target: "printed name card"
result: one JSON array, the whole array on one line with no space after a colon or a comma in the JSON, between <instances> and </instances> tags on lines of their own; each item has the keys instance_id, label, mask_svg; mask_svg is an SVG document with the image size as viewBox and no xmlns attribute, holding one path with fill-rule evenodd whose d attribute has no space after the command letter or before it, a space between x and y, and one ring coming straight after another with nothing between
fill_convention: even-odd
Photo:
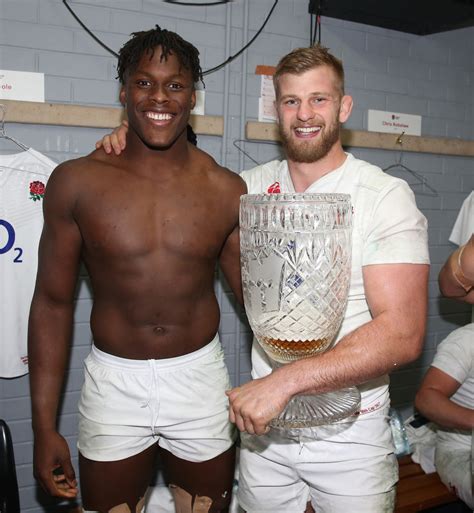
<instances>
[{"instance_id":1,"label":"printed name card","mask_svg":"<svg viewBox=\"0 0 474 513\"><path fill-rule=\"evenodd\" d=\"M45 102L44 90L44 73L25 72L6 70L0 70L0 99L15 100L38 102Z\"/></svg>"}]
</instances>

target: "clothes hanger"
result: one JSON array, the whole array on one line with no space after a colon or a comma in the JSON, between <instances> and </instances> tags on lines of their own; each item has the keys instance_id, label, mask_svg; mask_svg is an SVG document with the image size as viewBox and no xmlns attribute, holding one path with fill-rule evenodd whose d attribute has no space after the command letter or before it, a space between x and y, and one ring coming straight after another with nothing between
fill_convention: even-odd
<instances>
[{"instance_id":1,"label":"clothes hanger","mask_svg":"<svg viewBox=\"0 0 474 513\"><path fill-rule=\"evenodd\" d=\"M274 146L279 146L281 145L277 142L263 141L255 141L244 139L235 139L233 142L233 146L240 152L244 154L247 158L257 165L263 164L262 163L253 158L253 157L240 146L236 143L247 143L262 144L266 144Z\"/></svg>"},{"instance_id":2,"label":"clothes hanger","mask_svg":"<svg viewBox=\"0 0 474 513\"><path fill-rule=\"evenodd\" d=\"M49 178L49 174L36 171L30 171L30 170L17 167L5 166L0 163L0 173L7 170L18 171L29 174L40 176L44 176L48 178Z\"/></svg>"},{"instance_id":3,"label":"clothes hanger","mask_svg":"<svg viewBox=\"0 0 474 513\"><path fill-rule=\"evenodd\" d=\"M411 169L402 163L403 149L401 149L399 158L397 163L390 165L382 170L386 172L390 170L396 169L400 169L408 173L416 178L417 182L408 183L410 186L421 185L423 186L423 190L420 191L416 191L415 190L416 194L434 197L437 197L439 194L437 190L430 185L424 176ZM402 139L405 132L402 132L398 137L395 144L399 144L402 148ZM424 190L425 188L429 190Z\"/></svg>"},{"instance_id":4,"label":"clothes hanger","mask_svg":"<svg viewBox=\"0 0 474 513\"><path fill-rule=\"evenodd\" d=\"M5 105L4 105L0 103L0 139L4 139L12 141L14 143L22 149L22 150L27 151L30 149L12 137L7 135L5 129L5 123L6 109Z\"/></svg>"}]
</instances>

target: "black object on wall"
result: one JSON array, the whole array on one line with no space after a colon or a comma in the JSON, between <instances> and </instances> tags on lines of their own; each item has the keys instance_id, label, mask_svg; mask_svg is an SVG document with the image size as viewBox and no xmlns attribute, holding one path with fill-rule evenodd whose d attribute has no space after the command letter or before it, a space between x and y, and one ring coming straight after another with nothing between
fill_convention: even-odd
<instances>
[{"instance_id":1,"label":"black object on wall","mask_svg":"<svg viewBox=\"0 0 474 513\"><path fill-rule=\"evenodd\" d=\"M8 426L4 420L0 420L0 513L20 513L19 495L16 472L11 434Z\"/></svg>"},{"instance_id":2,"label":"black object on wall","mask_svg":"<svg viewBox=\"0 0 474 513\"><path fill-rule=\"evenodd\" d=\"M309 0L309 12L315 14L320 10L321 15L334 18L420 35L427 35L462 28L474 26L474 0Z\"/></svg>"}]
</instances>

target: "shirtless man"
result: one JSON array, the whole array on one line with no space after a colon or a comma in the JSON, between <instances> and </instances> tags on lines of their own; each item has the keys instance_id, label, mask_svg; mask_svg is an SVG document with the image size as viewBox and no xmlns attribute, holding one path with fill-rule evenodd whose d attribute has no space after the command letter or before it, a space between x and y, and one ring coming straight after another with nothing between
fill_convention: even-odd
<instances>
[{"instance_id":1,"label":"shirtless man","mask_svg":"<svg viewBox=\"0 0 474 513\"><path fill-rule=\"evenodd\" d=\"M186 126L195 101L194 83L202 78L197 49L176 34L157 27L151 31L135 33L119 52L118 73L122 86L119 98L126 109L130 125L126 148L119 157L99 151L59 165L50 177L44 201L45 224L40 244L39 267L29 326L29 350L34 441L34 472L42 487L51 495L73 499L79 492L66 440L57 432L56 419L69 353L74 307L74 292L81 259L89 273L94 298L91 319L94 344L85 364L85 381L79 406L80 415L78 444L82 502L85 510L122 512L139 511L152 474L155 457L159 451L178 511L208 513L228 512L234 468L234 431L228 420L228 401L224 392L230 385L218 336L219 310L214 291L214 273L217 260L236 295L241 296L238 233L239 196L247 191L241 178L186 141Z\"/></svg>"}]
</instances>

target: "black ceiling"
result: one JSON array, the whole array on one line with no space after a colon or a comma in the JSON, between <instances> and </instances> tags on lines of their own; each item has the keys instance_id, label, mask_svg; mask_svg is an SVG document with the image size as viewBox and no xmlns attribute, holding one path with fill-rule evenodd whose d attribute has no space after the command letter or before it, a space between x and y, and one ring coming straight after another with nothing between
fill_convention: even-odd
<instances>
[{"instance_id":1,"label":"black ceiling","mask_svg":"<svg viewBox=\"0 0 474 513\"><path fill-rule=\"evenodd\" d=\"M320 5L322 16L326 16L419 35L425 35L467 27L474 26L474 0L317 0L309 2L311 10Z\"/></svg>"}]
</instances>

